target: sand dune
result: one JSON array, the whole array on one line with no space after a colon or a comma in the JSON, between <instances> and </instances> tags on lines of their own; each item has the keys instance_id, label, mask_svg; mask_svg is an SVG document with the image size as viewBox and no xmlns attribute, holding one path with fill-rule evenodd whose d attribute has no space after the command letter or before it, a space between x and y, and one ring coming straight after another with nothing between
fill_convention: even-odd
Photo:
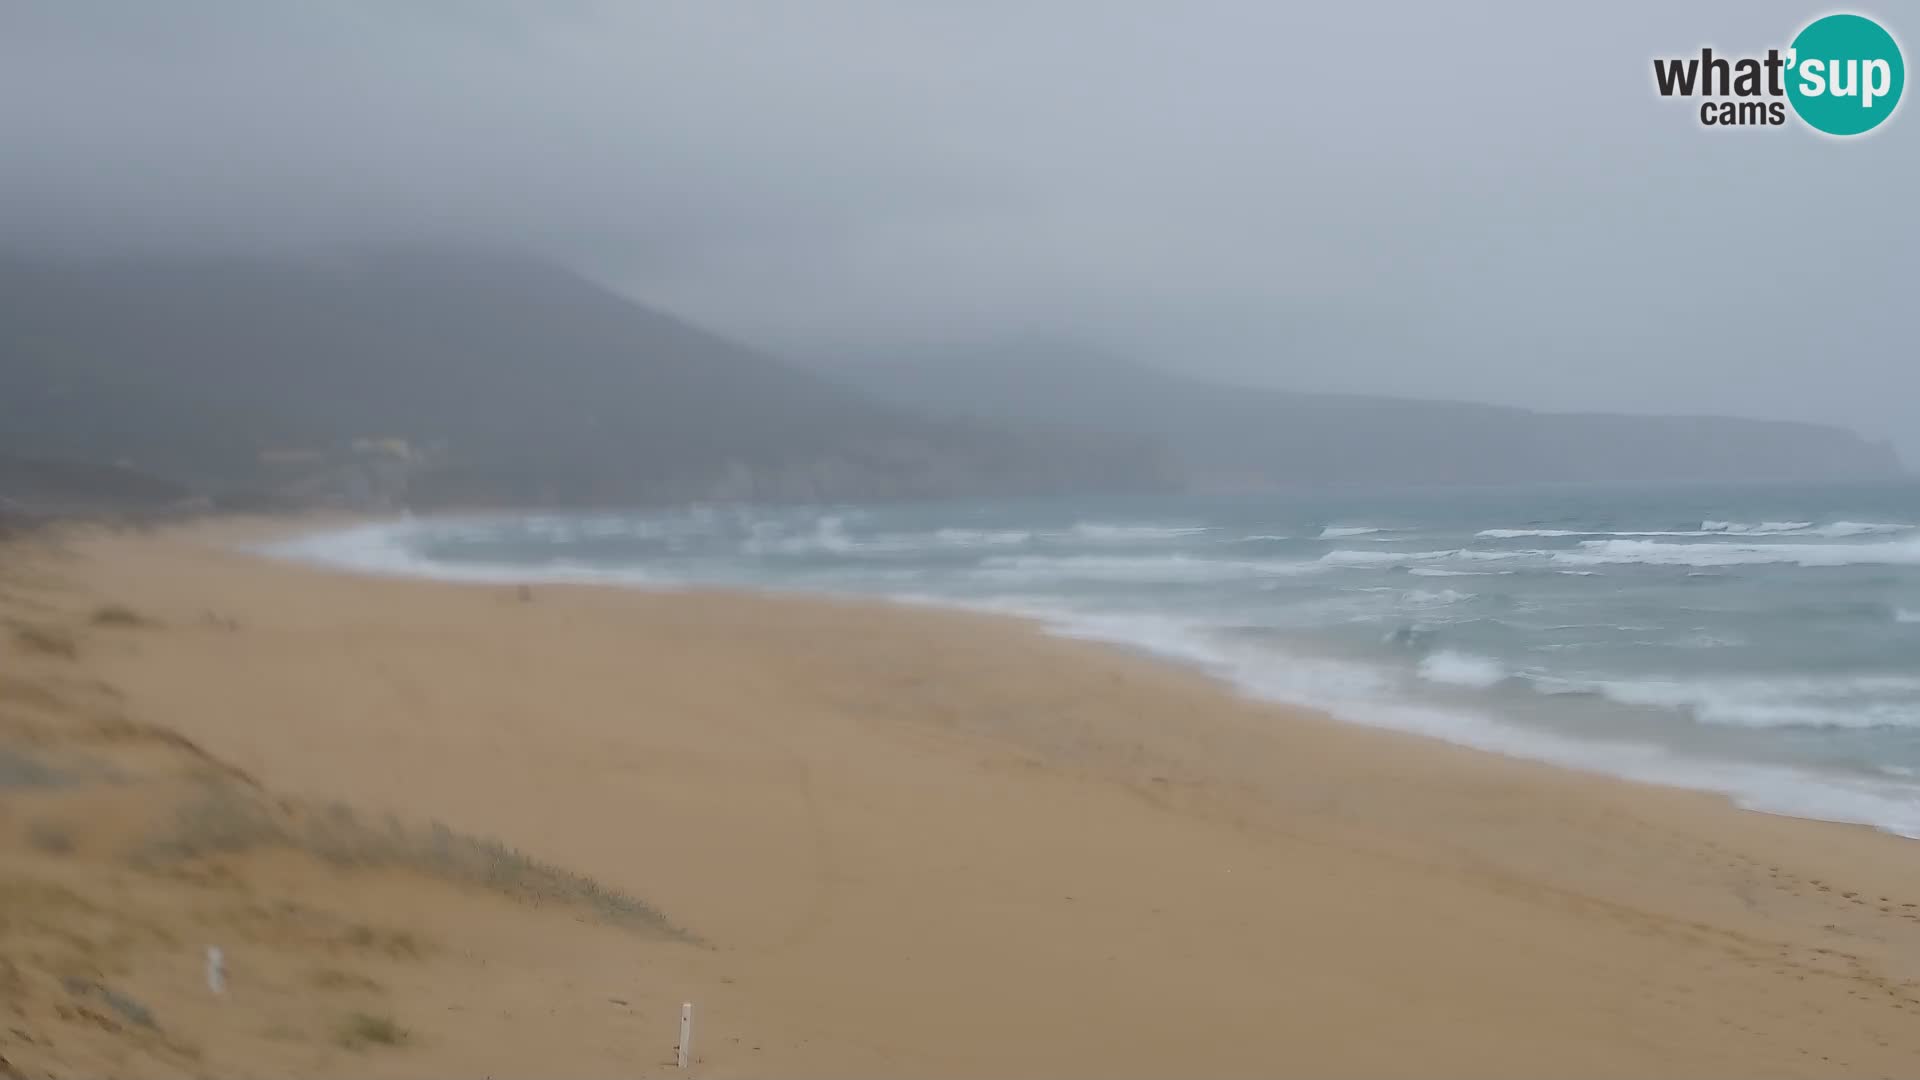
<instances>
[{"instance_id":1,"label":"sand dune","mask_svg":"<svg viewBox=\"0 0 1920 1080\"><path fill-rule=\"evenodd\" d=\"M9 548L0 597L13 637L1 645L0 863L7 900L0 948L16 1026L0 1053L25 1074L669 1074L679 1001L698 1004L694 1076L1911 1075L1920 1065L1920 869L1912 844L1860 829L1745 814L1713 798L1560 772L1242 700L1197 676L985 616L749 595L475 587L333 576L218 550L232 528L71 537L60 552ZM236 797L267 840L176 843L211 790ZM216 936L233 957L233 990L215 1000L200 981L201 947ZM537 860L501 879L445 851L495 852L494 840ZM108 990L150 1008L153 1028L117 1012ZM627 899L660 919L617 918ZM138 618L96 623L105 604Z\"/></svg>"}]
</instances>

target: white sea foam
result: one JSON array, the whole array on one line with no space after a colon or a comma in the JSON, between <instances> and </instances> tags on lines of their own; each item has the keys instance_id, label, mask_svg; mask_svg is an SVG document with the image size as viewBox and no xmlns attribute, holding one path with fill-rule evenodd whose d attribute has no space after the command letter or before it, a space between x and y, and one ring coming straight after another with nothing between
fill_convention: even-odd
<instances>
[{"instance_id":1,"label":"white sea foam","mask_svg":"<svg viewBox=\"0 0 1920 1080\"><path fill-rule=\"evenodd\" d=\"M1343 661L1296 656L1225 643L1193 622L1154 617L1137 621L1062 613L1052 620L1056 633L1130 646L1200 667L1254 697L1321 708L1347 721L1422 735L1490 752L1651 783L1722 793L1744 808L1791 816L1865 824L1920 839L1920 791L1897 776L1882 780L1779 766L1733 762L1685 754L1644 742L1584 740L1508 724L1473 710L1425 705L1396 698L1393 679L1380 668Z\"/></svg>"},{"instance_id":2,"label":"white sea foam","mask_svg":"<svg viewBox=\"0 0 1920 1080\"><path fill-rule=\"evenodd\" d=\"M1525 561L1544 562L1552 552L1534 550L1490 551L1471 549L1451 549L1420 551L1393 551L1336 549L1323 554L1319 560L1322 565L1355 568L1408 568L1409 573L1421 573L1426 564L1438 562L1474 563ZM1452 570L1457 574L1511 573L1513 571L1478 571ZM1427 567L1426 576L1441 576Z\"/></svg>"},{"instance_id":3,"label":"white sea foam","mask_svg":"<svg viewBox=\"0 0 1920 1080\"><path fill-rule=\"evenodd\" d=\"M925 532L891 532L855 536L847 531L844 516L826 515L816 519L806 531L794 531L781 521L758 521L748 524L749 536L738 545L740 553L752 556L785 555L831 555L835 556L898 555L957 549L1020 547L1034 540L1031 531L946 528Z\"/></svg>"},{"instance_id":4,"label":"white sea foam","mask_svg":"<svg viewBox=\"0 0 1920 1080\"><path fill-rule=\"evenodd\" d=\"M1031 541L1033 533L1025 530L992 530L943 528L933 534L935 540L943 545L963 547L985 546L989 547L1022 545Z\"/></svg>"},{"instance_id":5,"label":"white sea foam","mask_svg":"<svg viewBox=\"0 0 1920 1080\"><path fill-rule=\"evenodd\" d=\"M1664 648L1703 649L1735 648L1747 644L1746 639L1737 636L1703 630L1698 630L1670 640L1655 643Z\"/></svg>"},{"instance_id":6,"label":"white sea foam","mask_svg":"<svg viewBox=\"0 0 1920 1080\"><path fill-rule=\"evenodd\" d=\"M1829 538L1843 538L1855 536L1886 534L1914 531L1915 526L1907 524L1893 523L1870 523L1841 521L1808 530L1811 534Z\"/></svg>"},{"instance_id":7,"label":"white sea foam","mask_svg":"<svg viewBox=\"0 0 1920 1080\"><path fill-rule=\"evenodd\" d=\"M1505 722L1477 709L1422 703L1420 686L1439 682L1457 697L1523 679L1547 692L1597 694L1619 703L1682 713L1706 724L1745 727L1920 727L1920 677L1736 680L1594 678L1581 682L1513 672L1494 658L1448 648L1430 654L1415 668L1293 655L1264 642L1226 634L1209 618L1077 609L1049 593L1055 585L1077 582L1249 582L1291 589L1290 578L1340 566L1393 570L1423 577L1474 577L1513 571L1483 568L1485 559L1530 560L1543 567L1622 562L1699 566L1771 562L1920 564L1920 539L1904 536L1845 544L1809 542L1903 532L1843 521L1773 543L1751 541L1756 532L1719 529L1702 544L1651 543L1618 536L1555 551L1332 552L1322 561L1213 560L1175 552L1129 559L1121 552L1059 555L1050 559L1012 553L1028 543L1149 544L1201 533L1200 526L1085 522L1071 532L1016 537L1021 530L937 530L876 535L864 528L876 523L851 515L783 516L753 533L764 542L799 540L798 550L862 554L890 545L983 550L984 559L956 579L1011 587L999 596L964 603L1043 619L1058 632L1124 645L1200 667L1253 696L1320 707L1350 721L1412 732L1485 750L1641 780L1725 793L1745 807L1787 814L1869 824L1920 837L1920 788L1892 773L1878 777L1726 761L1646 743L1570 736ZM373 572L492 582L576 581L658 587L681 583L658 569L558 561L519 565L440 562L424 554L450 543L500 541L500 520L439 520L358 527L274 546L281 555ZM532 540L636 536L740 537L756 523L721 511L642 522L622 518L549 520L520 535ZM1399 593L1401 603L1446 605L1469 595L1438 588ZM888 568L877 561L847 582L878 581ZM738 561L738 576L713 576L754 583L753 562ZM1112 604L1081 587L1073 604ZM1920 620L1920 612L1900 607L1891 616L1903 622ZM920 602L961 604L950 596L923 594Z\"/></svg>"},{"instance_id":8,"label":"white sea foam","mask_svg":"<svg viewBox=\"0 0 1920 1080\"><path fill-rule=\"evenodd\" d=\"M1445 685L1484 689L1500 684L1510 676L1503 664L1491 658L1452 650L1439 650L1423 658L1418 667L1419 676L1428 681Z\"/></svg>"},{"instance_id":9,"label":"white sea foam","mask_svg":"<svg viewBox=\"0 0 1920 1080\"><path fill-rule=\"evenodd\" d=\"M1581 530L1530 529L1484 529L1475 534L1478 538L1499 539L1530 538L1538 537L1547 538L1597 535L1594 531Z\"/></svg>"},{"instance_id":10,"label":"white sea foam","mask_svg":"<svg viewBox=\"0 0 1920 1080\"><path fill-rule=\"evenodd\" d=\"M1064 636L1124 646L1206 669L1215 674L1226 674L1232 666L1229 653L1210 631L1210 624L1205 621L1150 613L1103 613L1075 612L1068 615L1030 610L1028 614L1052 625L1054 631Z\"/></svg>"},{"instance_id":11,"label":"white sea foam","mask_svg":"<svg viewBox=\"0 0 1920 1080\"><path fill-rule=\"evenodd\" d=\"M1740 535L1762 535L1790 533L1813 528L1814 523L1809 521L1770 521L1758 523L1746 523L1726 521L1708 520L1702 522L1700 528L1706 532Z\"/></svg>"},{"instance_id":12,"label":"white sea foam","mask_svg":"<svg viewBox=\"0 0 1920 1080\"><path fill-rule=\"evenodd\" d=\"M1670 543L1640 540L1599 540L1582 542L1580 551L1540 553L1553 561L1570 565L1637 564L1704 567L1779 564L1791 564L1806 567L1832 567L1850 565L1920 565L1920 539L1913 538L1873 543L1839 544L1785 543Z\"/></svg>"},{"instance_id":13,"label":"white sea foam","mask_svg":"<svg viewBox=\"0 0 1920 1080\"><path fill-rule=\"evenodd\" d=\"M1894 613L1894 621L1903 624L1920 624L1920 609L1896 609Z\"/></svg>"},{"instance_id":14,"label":"white sea foam","mask_svg":"<svg viewBox=\"0 0 1920 1080\"><path fill-rule=\"evenodd\" d=\"M378 523L310 535L270 544L261 549L264 554L369 574L413 577L481 584L609 584L638 587L671 587L680 582L631 566L605 567L568 559L552 559L539 563L453 562L433 559L421 554L417 547L425 529L445 527L445 522L431 526L410 522ZM455 524L454 529L479 527Z\"/></svg>"},{"instance_id":15,"label":"white sea foam","mask_svg":"<svg viewBox=\"0 0 1920 1080\"><path fill-rule=\"evenodd\" d=\"M1381 528L1362 526L1330 526L1323 528L1319 536L1320 539L1334 539L1369 535L1383 532Z\"/></svg>"},{"instance_id":16,"label":"white sea foam","mask_svg":"<svg viewBox=\"0 0 1920 1080\"><path fill-rule=\"evenodd\" d=\"M1485 539L1564 538L1587 536L1629 538L1666 537L1800 536L1840 539L1859 536L1910 532L1920 527L1911 524L1840 521L1818 526L1810 522L1776 522L1744 523L1706 520L1698 530L1631 530L1500 528L1480 530L1475 536Z\"/></svg>"},{"instance_id":17,"label":"white sea foam","mask_svg":"<svg viewBox=\"0 0 1920 1080\"><path fill-rule=\"evenodd\" d=\"M1578 679L1535 677L1532 682L1544 693L1595 693L1621 704L1679 711L1702 723L1734 727L1765 728L1794 727L1831 728L1920 727L1920 676L1861 675L1852 677L1749 679Z\"/></svg>"},{"instance_id":18,"label":"white sea foam","mask_svg":"<svg viewBox=\"0 0 1920 1080\"><path fill-rule=\"evenodd\" d=\"M1363 567L1376 566L1382 567L1451 559L1496 558L1508 557L1505 553L1483 553L1460 550L1442 550L1411 552L1394 552L1370 550L1336 549L1323 554L1320 559L1323 564L1334 566Z\"/></svg>"},{"instance_id":19,"label":"white sea foam","mask_svg":"<svg viewBox=\"0 0 1920 1080\"><path fill-rule=\"evenodd\" d=\"M1035 583L1065 580L1104 581L1127 583L1174 583L1219 581L1311 573L1319 569L1316 564L1270 560L1227 560L1205 559L1182 554L1150 556L1035 555L994 557L984 560L971 574L980 580Z\"/></svg>"},{"instance_id":20,"label":"white sea foam","mask_svg":"<svg viewBox=\"0 0 1920 1080\"><path fill-rule=\"evenodd\" d=\"M1401 603L1412 606L1443 606L1475 599L1475 594L1448 588L1435 590L1417 589L1404 592L1399 598ZM1399 591L1391 589L1387 591Z\"/></svg>"},{"instance_id":21,"label":"white sea foam","mask_svg":"<svg viewBox=\"0 0 1920 1080\"><path fill-rule=\"evenodd\" d=\"M1605 530L1599 529L1583 530L1547 529L1489 529L1478 532L1476 537L1491 539L1542 538L1562 538L1588 536L1605 537L1717 537L1730 535L1723 531L1689 530Z\"/></svg>"},{"instance_id":22,"label":"white sea foam","mask_svg":"<svg viewBox=\"0 0 1920 1080\"><path fill-rule=\"evenodd\" d=\"M752 536L741 545L742 552L753 555L853 554L862 551L876 553L888 546L870 541L857 541L845 531L844 517L837 515L824 515L815 520L811 532L788 534L778 522L755 522Z\"/></svg>"},{"instance_id":23,"label":"white sea foam","mask_svg":"<svg viewBox=\"0 0 1920 1080\"><path fill-rule=\"evenodd\" d=\"M1210 527L1180 524L1090 522L1084 521L1072 526L1068 533L1078 539L1098 543L1127 544L1170 540L1196 535L1210 531Z\"/></svg>"},{"instance_id":24,"label":"white sea foam","mask_svg":"<svg viewBox=\"0 0 1920 1080\"><path fill-rule=\"evenodd\" d=\"M1420 551L1384 551L1340 548L1325 552L1319 559L1324 565L1357 568L1407 567L1436 562L1528 562L1578 567L1619 564L1634 564L1707 567L1777 564L1794 564L1806 567L1827 567L1849 565L1920 565L1920 537L1867 543L1823 544L1800 542L1714 542L1680 543L1640 539L1598 539L1581 541L1577 550L1524 549L1516 550L1447 549Z\"/></svg>"},{"instance_id":25,"label":"white sea foam","mask_svg":"<svg viewBox=\"0 0 1920 1080\"><path fill-rule=\"evenodd\" d=\"M1321 555L1320 561L1325 564L1335 566L1387 566L1415 560L1422 557L1414 553L1406 553L1337 549Z\"/></svg>"}]
</instances>

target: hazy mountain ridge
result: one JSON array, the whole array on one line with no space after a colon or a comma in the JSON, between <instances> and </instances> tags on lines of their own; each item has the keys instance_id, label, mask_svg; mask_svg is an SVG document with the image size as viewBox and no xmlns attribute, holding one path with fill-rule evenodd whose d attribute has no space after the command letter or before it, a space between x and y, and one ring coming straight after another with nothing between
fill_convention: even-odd
<instances>
[{"instance_id":1,"label":"hazy mountain ridge","mask_svg":"<svg viewBox=\"0 0 1920 1080\"><path fill-rule=\"evenodd\" d=\"M50 265L0 260L0 453L119 463L207 491L318 501L423 505L586 505L705 499L868 499L1104 488L1153 490L1173 482L1148 445L1136 438L1029 431L887 405L613 294L567 271L516 257L430 254L310 263L219 261Z\"/></svg>"},{"instance_id":2,"label":"hazy mountain ridge","mask_svg":"<svg viewBox=\"0 0 1920 1080\"><path fill-rule=\"evenodd\" d=\"M1016 342L913 358L894 357L833 368L835 376L881 400L963 416L995 415L1011 421L1094 431L1126 431L1152 437L1173 452L1192 486L1221 489L1362 486L1488 485L1533 483L1658 484L1700 482L1870 481L1900 478L1906 471L1892 448L1836 426L1720 417L1541 412L1481 404L1359 395L1302 393L1189 379L1064 342Z\"/></svg>"},{"instance_id":3,"label":"hazy mountain ridge","mask_svg":"<svg viewBox=\"0 0 1920 1080\"><path fill-rule=\"evenodd\" d=\"M316 262L188 261L53 264L0 259L0 452L21 467L0 470L0 493L17 507L153 502L172 490L233 505L588 506L711 500L824 501L1054 493L1564 482L1607 483L1872 480L1902 475L1893 451L1835 427L1732 419L1538 413L1484 405L1257 389L1196 381L1060 343L1024 343L822 370L792 366L625 298L560 268L519 257L438 252Z\"/></svg>"}]
</instances>

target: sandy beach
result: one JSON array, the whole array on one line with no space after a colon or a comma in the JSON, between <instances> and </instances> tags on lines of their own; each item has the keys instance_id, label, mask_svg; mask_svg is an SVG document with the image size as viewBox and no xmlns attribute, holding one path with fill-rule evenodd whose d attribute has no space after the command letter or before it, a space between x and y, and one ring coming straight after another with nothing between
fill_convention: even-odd
<instances>
[{"instance_id":1,"label":"sandy beach","mask_svg":"<svg viewBox=\"0 0 1920 1080\"><path fill-rule=\"evenodd\" d=\"M672 1075L680 1003L696 1003L692 1076L1896 1076L1920 1073L1920 864L1914 843L1860 828L1746 813L1717 798L1555 770L1241 698L1198 675L996 617L823 599L547 586L522 589L343 576L230 551L260 524L223 523L155 533L73 533L0 551L0 919L0 1075ZM225 996L204 985L204 946L221 944L231 969ZM503 873L494 841L533 860Z\"/></svg>"}]
</instances>

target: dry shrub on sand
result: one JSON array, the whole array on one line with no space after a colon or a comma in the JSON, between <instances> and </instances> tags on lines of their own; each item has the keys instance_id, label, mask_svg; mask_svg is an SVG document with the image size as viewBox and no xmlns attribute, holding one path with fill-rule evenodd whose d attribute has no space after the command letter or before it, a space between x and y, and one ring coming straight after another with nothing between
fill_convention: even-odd
<instances>
[{"instance_id":1,"label":"dry shrub on sand","mask_svg":"<svg viewBox=\"0 0 1920 1080\"><path fill-rule=\"evenodd\" d=\"M606 922L690 942L695 940L642 900L575 872L534 859L499 842L457 833L437 823L425 829L411 828L391 817L378 826L362 820L352 809L339 803L316 809L289 804L276 805L232 784L211 784L204 797L183 805L169 829L149 839L136 854L136 861L155 864L266 847L301 849L339 868L393 868L410 870L446 881L483 888L538 907L549 903L582 907Z\"/></svg>"},{"instance_id":2,"label":"dry shrub on sand","mask_svg":"<svg viewBox=\"0 0 1920 1080\"><path fill-rule=\"evenodd\" d=\"M76 845L72 834L64 825L46 820L34 820L26 826L26 840L32 849L43 854L56 855L68 855L74 851Z\"/></svg>"},{"instance_id":3,"label":"dry shrub on sand","mask_svg":"<svg viewBox=\"0 0 1920 1080\"><path fill-rule=\"evenodd\" d=\"M341 1023L336 1033L336 1041L342 1046L357 1049L370 1045L399 1046L406 1044L410 1037L409 1032L390 1017L356 1011L348 1015Z\"/></svg>"},{"instance_id":4,"label":"dry shrub on sand","mask_svg":"<svg viewBox=\"0 0 1920 1080\"><path fill-rule=\"evenodd\" d=\"M71 634L57 628L31 624L18 624L13 627L13 639L16 645L25 652L68 659L76 658L78 651L77 643Z\"/></svg>"},{"instance_id":5,"label":"dry shrub on sand","mask_svg":"<svg viewBox=\"0 0 1920 1080\"><path fill-rule=\"evenodd\" d=\"M154 620L122 605L111 604L98 607L89 618L92 625L104 627L136 628L154 625Z\"/></svg>"}]
</instances>

